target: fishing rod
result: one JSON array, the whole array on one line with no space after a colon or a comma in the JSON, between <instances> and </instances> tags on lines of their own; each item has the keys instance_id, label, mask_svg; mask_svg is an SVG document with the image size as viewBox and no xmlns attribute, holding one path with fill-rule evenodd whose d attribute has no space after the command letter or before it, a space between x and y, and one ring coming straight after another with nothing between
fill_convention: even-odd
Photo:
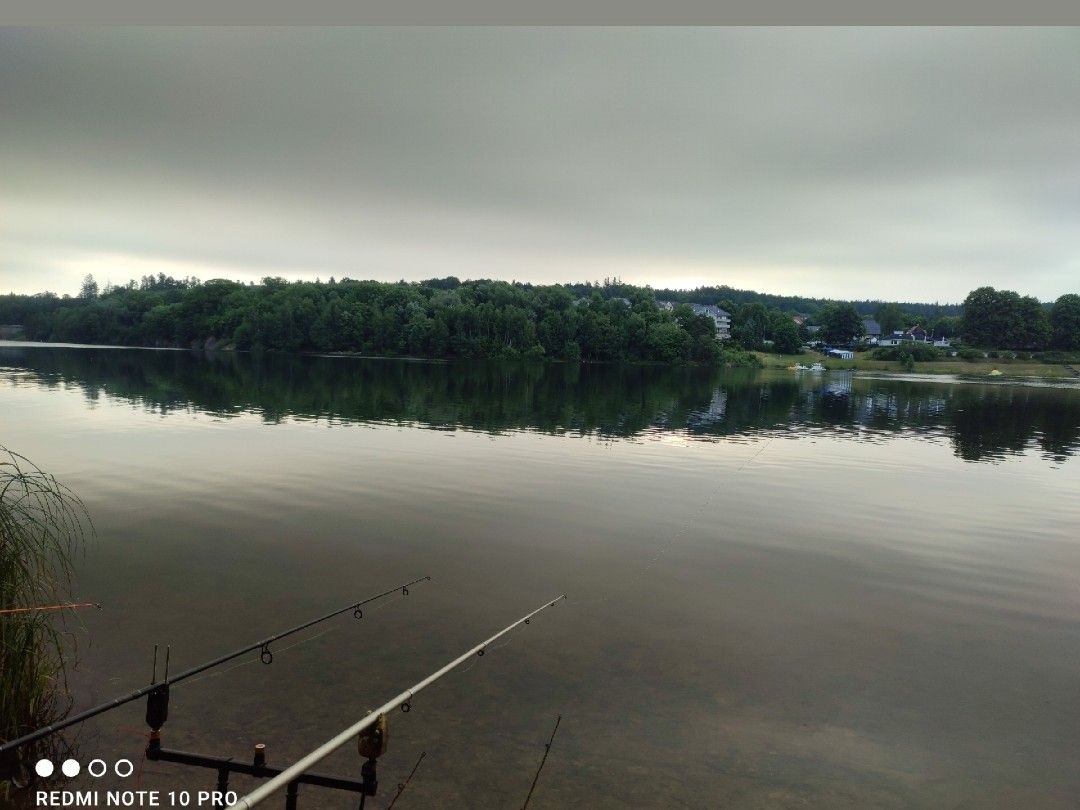
<instances>
[{"instance_id":1,"label":"fishing rod","mask_svg":"<svg viewBox=\"0 0 1080 810\"><path fill-rule=\"evenodd\" d=\"M0 610L0 615L9 615L36 612L36 613L67 609L95 608L100 610L102 607L100 604L92 602L85 602L83 603L68 603L53 605L4 609Z\"/></svg>"},{"instance_id":2,"label":"fishing rod","mask_svg":"<svg viewBox=\"0 0 1080 810\"><path fill-rule=\"evenodd\" d=\"M534 616L565 599L566 595L562 594L514 622L399 694L335 736L262 785L229 806L228 810L249 810L282 788L288 786L290 793L290 806L295 807L295 786L305 775L305 771L360 735L361 745L365 739L362 733L374 727L383 747L386 735L379 732L386 726L386 714L397 707L407 713L411 708L411 702L415 695L443 677L474 655L483 656L486 647L522 624L528 624ZM373 795L375 782L374 771L375 753L365 764L364 780L371 785L370 792L363 795Z\"/></svg>"},{"instance_id":3,"label":"fishing rod","mask_svg":"<svg viewBox=\"0 0 1080 810\"><path fill-rule=\"evenodd\" d=\"M540 776L549 754L561 722L561 713L557 717L553 730L548 742L545 745L545 751L539 765L528 793L521 810L527 810L528 805L534 793Z\"/></svg>"},{"instance_id":4,"label":"fishing rod","mask_svg":"<svg viewBox=\"0 0 1080 810\"><path fill-rule=\"evenodd\" d=\"M153 678L149 685L136 690L39 729L0 746L0 754L14 749L133 701L151 693L164 698L166 706L168 691L170 686L259 648L261 661L266 664L273 662L273 655L269 648L270 644L351 610L357 620L363 617L362 606L400 591L404 595L408 595L408 587L432 579L429 575L411 581L351 604L208 661L172 677L168 677L167 663L164 680L156 681L156 652Z\"/></svg>"},{"instance_id":5,"label":"fishing rod","mask_svg":"<svg viewBox=\"0 0 1080 810\"><path fill-rule=\"evenodd\" d=\"M403 793L417 771L422 762L426 756L426 751L421 753L419 758L411 771L403 782L398 784L397 792L386 807L386 810L391 810L394 805Z\"/></svg>"}]
</instances>

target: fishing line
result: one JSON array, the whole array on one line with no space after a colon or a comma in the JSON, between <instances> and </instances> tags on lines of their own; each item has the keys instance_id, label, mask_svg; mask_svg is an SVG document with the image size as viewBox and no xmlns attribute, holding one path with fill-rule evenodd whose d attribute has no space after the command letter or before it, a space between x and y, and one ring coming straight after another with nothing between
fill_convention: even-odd
<instances>
[{"instance_id":1,"label":"fishing line","mask_svg":"<svg viewBox=\"0 0 1080 810\"><path fill-rule=\"evenodd\" d=\"M580 601L576 600L572 604L577 608L594 607L630 590L634 586L651 570L653 566L673 548L678 540L687 534L700 519L712 502L730 481L758 459L770 446L774 437L770 435L763 444L728 475L723 477L708 493L691 516L661 545L654 547L654 553L623 586L596 598ZM557 718L552 734L545 746L545 750L522 808L526 810L535 792L540 776L545 765L561 721L561 713Z\"/></svg>"},{"instance_id":2,"label":"fishing line","mask_svg":"<svg viewBox=\"0 0 1080 810\"><path fill-rule=\"evenodd\" d=\"M506 641L496 646L490 648L491 652L497 650L504 648L513 642L514 638L513 636L508 636Z\"/></svg>"},{"instance_id":3,"label":"fishing line","mask_svg":"<svg viewBox=\"0 0 1080 810\"><path fill-rule=\"evenodd\" d=\"M396 593L406 596L410 586L430 580L430 576L424 576L350 604L203 663L170 678L168 674L168 662L169 648L166 648L166 673L163 680L158 681L156 676L157 650L155 645L154 671L150 684L126 694L36 730L19 738L0 745L0 753L12 750L145 696L152 695L164 695L166 702L169 687L233 660L254 650L259 650L260 658L266 665L274 661L270 645L279 640L305 630L349 611L359 620L363 617L362 607Z\"/></svg>"},{"instance_id":4,"label":"fishing line","mask_svg":"<svg viewBox=\"0 0 1080 810\"><path fill-rule=\"evenodd\" d=\"M405 712L411 711L412 703L418 694L443 678L471 658L482 656L486 648L542 612L564 600L566 594L560 594L466 651L374 710L369 710L366 715L325 742L289 767L281 771L250 793L239 798L230 806L230 810L248 810L300 777L313 766L346 744L355 743L359 734L381 723L385 724L386 715L395 709Z\"/></svg>"},{"instance_id":5,"label":"fishing line","mask_svg":"<svg viewBox=\"0 0 1080 810\"><path fill-rule=\"evenodd\" d=\"M391 809L403 793L412 779L426 755L426 751L421 753L419 758L403 783L399 783L397 792L387 806L386 810L391 810Z\"/></svg>"},{"instance_id":6,"label":"fishing line","mask_svg":"<svg viewBox=\"0 0 1080 810\"><path fill-rule=\"evenodd\" d=\"M485 653L489 651L493 652L509 645L513 640L513 636L511 635L502 643L495 646L488 647L481 651L476 657L462 672L463 674L468 672L477 665Z\"/></svg>"},{"instance_id":7,"label":"fishing line","mask_svg":"<svg viewBox=\"0 0 1080 810\"><path fill-rule=\"evenodd\" d=\"M242 661L224 669L208 673L199 677L188 680L178 686L186 687L200 682L210 678L215 678L226 674L240 668L254 663L261 662L261 655ZM285 647L274 651L275 656L290 650L338 630L338 627L331 627L310 636Z\"/></svg>"},{"instance_id":8,"label":"fishing line","mask_svg":"<svg viewBox=\"0 0 1080 810\"><path fill-rule=\"evenodd\" d=\"M85 602L83 603L69 603L43 606L18 608L0 609L0 615L9 615L34 612L46 612L67 609L95 608L99 610L102 609L102 605L92 602Z\"/></svg>"},{"instance_id":9,"label":"fishing line","mask_svg":"<svg viewBox=\"0 0 1080 810\"><path fill-rule=\"evenodd\" d=\"M197 678L186 681L181 685L186 687L207 679L221 676L242 667L261 661L260 655L221 670L209 673ZM285 647L274 650L275 656L342 629L340 625L330 627ZM369 616L395 603L400 599L404 598L398 591L396 597L390 599L375 606L368 611Z\"/></svg>"}]
</instances>

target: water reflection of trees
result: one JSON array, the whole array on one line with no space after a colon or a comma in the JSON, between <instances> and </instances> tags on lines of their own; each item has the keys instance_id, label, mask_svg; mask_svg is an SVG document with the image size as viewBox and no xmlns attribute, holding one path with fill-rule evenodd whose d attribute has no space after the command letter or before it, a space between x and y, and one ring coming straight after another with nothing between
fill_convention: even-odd
<instances>
[{"instance_id":1,"label":"water reflection of trees","mask_svg":"<svg viewBox=\"0 0 1080 810\"><path fill-rule=\"evenodd\" d=\"M6 348L0 351L0 364L9 383L53 387L78 386L91 401L106 396L134 402L161 414L190 409L226 416L255 412L270 423L288 418L377 423L410 423L436 429L461 428L494 432L518 430L628 437L659 431L678 431L701 439L736 435L818 432L872 442L899 434L950 439L959 457L969 460L995 459L1034 447L1058 461L1074 454L1080 444L1080 390L1007 385L953 384L906 380L865 379L837 373L822 376L722 371L710 368L559 364L435 363L310 356L198 355L184 352Z\"/></svg>"}]
</instances>

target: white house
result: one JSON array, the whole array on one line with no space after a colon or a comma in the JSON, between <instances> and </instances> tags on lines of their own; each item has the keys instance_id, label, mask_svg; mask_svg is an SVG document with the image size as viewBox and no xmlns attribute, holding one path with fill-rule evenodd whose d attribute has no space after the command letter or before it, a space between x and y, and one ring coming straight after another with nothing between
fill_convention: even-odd
<instances>
[{"instance_id":1,"label":"white house","mask_svg":"<svg viewBox=\"0 0 1080 810\"><path fill-rule=\"evenodd\" d=\"M724 310L714 305L687 304L696 315L703 315L712 319L716 327L716 332L718 340L726 340L731 338L731 315ZM671 311L681 304L677 302L657 300L656 305L661 311Z\"/></svg>"},{"instance_id":2,"label":"white house","mask_svg":"<svg viewBox=\"0 0 1080 810\"><path fill-rule=\"evenodd\" d=\"M884 347L891 347L914 343L929 343L938 348L947 348L951 345L949 339L944 337L934 338L919 326L903 331L894 331L891 335L878 339L878 345Z\"/></svg>"},{"instance_id":3,"label":"white house","mask_svg":"<svg viewBox=\"0 0 1080 810\"><path fill-rule=\"evenodd\" d=\"M903 332L897 330L887 336L883 336L878 339L877 346L886 347L899 346L903 341Z\"/></svg>"},{"instance_id":4,"label":"white house","mask_svg":"<svg viewBox=\"0 0 1080 810\"><path fill-rule=\"evenodd\" d=\"M691 309L698 315L703 315L710 318L714 321L716 328L716 332L718 340L728 340L731 336L731 316L729 313L715 305L709 305L691 304Z\"/></svg>"},{"instance_id":5,"label":"white house","mask_svg":"<svg viewBox=\"0 0 1080 810\"><path fill-rule=\"evenodd\" d=\"M854 352L846 349L828 348L825 353L829 356L837 359L846 360L850 360L854 359Z\"/></svg>"}]
</instances>

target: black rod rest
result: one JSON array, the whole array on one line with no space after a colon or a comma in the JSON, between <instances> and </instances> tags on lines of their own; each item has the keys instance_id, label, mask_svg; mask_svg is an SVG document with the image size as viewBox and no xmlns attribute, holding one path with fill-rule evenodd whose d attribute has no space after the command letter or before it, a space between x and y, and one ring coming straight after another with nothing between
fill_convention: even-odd
<instances>
[{"instance_id":1,"label":"black rod rest","mask_svg":"<svg viewBox=\"0 0 1080 810\"><path fill-rule=\"evenodd\" d=\"M155 646L154 673L151 684L48 725L10 741L0 743L0 754L13 750L96 716L119 707L149 694L163 686L178 683L255 650L259 650L262 663L269 664L274 660L269 644L297 633L349 611L353 611L357 619L363 617L361 607L400 591L403 596L407 596L411 585L430 580L431 576L425 576L400 585L310 620L210 660L171 677L168 676L168 651L166 655L166 673L163 681L157 681L156 674L157 650Z\"/></svg>"},{"instance_id":2,"label":"black rod rest","mask_svg":"<svg viewBox=\"0 0 1080 810\"><path fill-rule=\"evenodd\" d=\"M151 731L145 751L146 759L157 762L173 762L178 764L215 770L217 775L216 789L222 797L228 790L229 775L235 773L262 779L272 778L282 773L282 769L266 766L265 746L257 744L252 762L241 762L234 759L170 749L162 747L160 730L168 716L169 684L161 684L147 695L146 719ZM361 767L361 780L319 773L305 772L289 783L286 793L286 810L297 810L299 784L304 784L361 794L361 808L367 796L375 796L377 791L376 758L368 758ZM219 801L214 807L225 807Z\"/></svg>"}]
</instances>

